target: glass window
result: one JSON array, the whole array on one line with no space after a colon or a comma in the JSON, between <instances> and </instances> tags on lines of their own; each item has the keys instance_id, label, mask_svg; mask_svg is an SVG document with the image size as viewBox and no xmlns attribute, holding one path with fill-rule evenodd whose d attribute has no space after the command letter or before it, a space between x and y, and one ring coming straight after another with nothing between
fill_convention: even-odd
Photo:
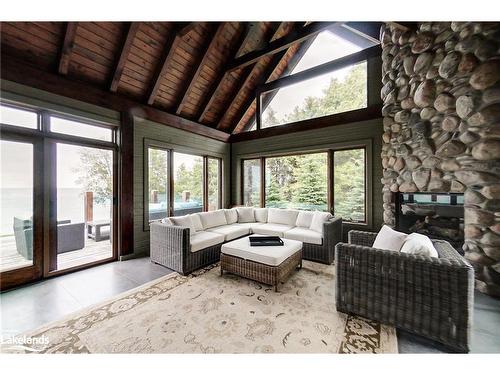
<instances>
[{"instance_id":1,"label":"glass window","mask_svg":"<svg viewBox=\"0 0 500 375\"><path fill-rule=\"evenodd\" d=\"M173 156L174 168L174 216L180 216L203 211L203 157L174 152Z\"/></svg>"},{"instance_id":2,"label":"glass window","mask_svg":"<svg viewBox=\"0 0 500 375\"><path fill-rule=\"evenodd\" d=\"M271 127L280 125L363 108L367 107L367 64L364 62L331 72L275 90L263 93L261 97L263 112L261 118L263 128Z\"/></svg>"},{"instance_id":3,"label":"glass window","mask_svg":"<svg viewBox=\"0 0 500 375\"><path fill-rule=\"evenodd\" d=\"M33 159L34 153L33 144L0 140L0 167L1 171L0 188L0 272L21 268L33 265L33 220L34 173Z\"/></svg>"},{"instance_id":4,"label":"glass window","mask_svg":"<svg viewBox=\"0 0 500 375\"><path fill-rule=\"evenodd\" d=\"M260 207L261 193L260 195L261 173L261 168L260 159L253 159L249 160L243 160L243 205L248 206L253 206Z\"/></svg>"},{"instance_id":5,"label":"glass window","mask_svg":"<svg viewBox=\"0 0 500 375\"><path fill-rule=\"evenodd\" d=\"M339 36L333 31L326 30L317 35L291 73L294 74L337 59L357 52L363 49L361 46L354 44Z\"/></svg>"},{"instance_id":6,"label":"glass window","mask_svg":"<svg viewBox=\"0 0 500 375\"><path fill-rule=\"evenodd\" d=\"M50 128L52 132L94 139L111 142L112 140L112 132L111 128L108 128L75 121L51 116L50 121Z\"/></svg>"},{"instance_id":7,"label":"glass window","mask_svg":"<svg viewBox=\"0 0 500 375\"><path fill-rule=\"evenodd\" d=\"M207 173L208 205L208 211L216 210L221 208L221 204L220 200L221 194L221 185L220 164L221 163L220 159L212 158L207 158L207 166L208 170Z\"/></svg>"},{"instance_id":8,"label":"glass window","mask_svg":"<svg viewBox=\"0 0 500 375\"><path fill-rule=\"evenodd\" d=\"M17 126L34 129L37 129L38 125L38 114L35 112L15 108L2 105L0 105L0 122L1 124Z\"/></svg>"},{"instance_id":9,"label":"glass window","mask_svg":"<svg viewBox=\"0 0 500 375\"><path fill-rule=\"evenodd\" d=\"M266 182L265 187L265 203L266 207L290 208L305 210L312 210L327 211L327 153L315 153L313 154L308 154L279 157L266 158L265 163L266 170L265 173Z\"/></svg>"},{"instance_id":10,"label":"glass window","mask_svg":"<svg viewBox=\"0 0 500 375\"><path fill-rule=\"evenodd\" d=\"M148 150L148 199L149 221L158 220L165 218L169 216L168 193L168 159L169 151L150 147Z\"/></svg>"},{"instance_id":11,"label":"glass window","mask_svg":"<svg viewBox=\"0 0 500 375\"><path fill-rule=\"evenodd\" d=\"M355 222L366 222L365 207L366 190L365 163L365 148L360 149L342 150L334 151L334 212L336 216L341 216L344 221Z\"/></svg>"}]
</instances>

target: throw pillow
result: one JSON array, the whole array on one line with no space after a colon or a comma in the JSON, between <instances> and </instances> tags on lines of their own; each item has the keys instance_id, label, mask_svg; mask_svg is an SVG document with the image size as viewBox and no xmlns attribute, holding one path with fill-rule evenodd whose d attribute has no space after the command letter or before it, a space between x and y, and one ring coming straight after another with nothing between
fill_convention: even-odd
<instances>
[{"instance_id":1,"label":"throw pillow","mask_svg":"<svg viewBox=\"0 0 500 375\"><path fill-rule=\"evenodd\" d=\"M421 255L438 258L438 253L431 241L427 236L417 233L413 233L408 235L403 245L400 252L417 255Z\"/></svg>"},{"instance_id":2,"label":"throw pillow","mask_svg":"<svg viewBox=\"0 0 500 375\"><path fill-rule=\"evenodd\" d=\"M231 209L225 209L224 212L226 216L226 218L227 224L232 224L237 223L238 219L238 214L235 208Z\"/></svg>"},{"instance_id":3,"label":"throw pillow","mask_svg":"<svg viewBox=\"0 0 500 375\"><path fill-rule=\"evenodd\" d=\"M268 209L266 208L255 208L254 211L255 218L257 222L263 223L267 223L268 219Z\"/></svg>"},{"instance_id":4,"label":"throw pillow","mask_svg":"<svg viewBox=\"0 0 500 375\"><path fill-rule=\"evenodd\" d=\"M190 229L190 235L195 234L196 230L192 221L190 215L183 215L185 216L171 217L170 219L176 227L177 226L186 227Z\"/></svg>"},{"instance_id":5,"label":"throw pillow","mask_svg":"<svg viewBox=\"0 0 500 375\"><path fill-rule=\"evenodd\" d=\"M237 208L236 208L238 215L238 223L250 223L255 222L254 212L254 208L252 207L239 207Z\"/></svg>"},{"instance_id":6,"label":"throw pillow","mask_svg":"<svg viewBox=\"0 0 500 375\"><path fill-rule=\"evenodd\" d=\"M201 220L204 229L207 229L219 226L225 225L227 224L226 217L226 216L223 210L219 210L215 211L205 212L198 214Z\"/></svg>"},{"instance_id":7,"label":"throw pillow","mask_svg":"<svg viewBox=\"0 0 500 375\"><path fill-rule=\"evenodd\" d=\"M372 247L374 248L383 249L387 250L400 251L402 246L408 235L404 233L396 231L384 224L381 229L377 235Z\"/></svg>"},{"instance_id":8,"label":"throw pillow","mask_svg":"<svg viewBox=\"0 0 500 375\"><path fill-rule=\"evenodd\" d=\"M297 227L310 228L314 214L314 212L308 211L299 211L299 213L297 217L296 224Z\"/></svg>"},{"instance_id":9,"label":"throw pillow","mask_svg":"<svg viewBox=\"0 0 500 375\"><path fill-rule=\"evenodd\" d=\"M193 223L193 225L196 231L203 231L204 229L201 220L200 216L197 214L191 214L190 216Z\"/></svg>"},{"instance_id":10,"label":"throw pillow","mask_svg":"<svg viewBox=\"0 0 500 375\"><path fill-rule=\"evenodd\" d=\"M315 211L311 222L310 229L322 234L323 232L323 224L333 217L331 213L327 212L325 212Z\"/></svg>"},{"instance_id":11,"label":"throw pillow","mask_svg":"<svg viewBox=\"0 0 500 375\"><path fill-rule=\"evenodd\" d=\"M268 222L271 223L293 226L295 225L298 214L297 210L286 209L274 208L269 208L268 213Z\"/></svg>"}]
</instances>

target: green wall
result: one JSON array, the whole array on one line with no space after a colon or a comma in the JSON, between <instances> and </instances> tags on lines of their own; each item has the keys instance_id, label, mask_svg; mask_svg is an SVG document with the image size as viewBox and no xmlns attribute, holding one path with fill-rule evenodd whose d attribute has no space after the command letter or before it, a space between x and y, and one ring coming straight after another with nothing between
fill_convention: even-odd
<instances>
[{"instance_id":1,"label":"green wall","mask_svg":"<svg viewBox=\"0 0 500 375\"><path fill-rule=\"evenodd\" d=\"M229 189L230 183L229 177L230 159L230 146L226 143L208 138L182 130L135 117L134 122L134 234L134 256L142 254L149 254L149 231L144 229L144 140L149 139L159 142L170 148L181 152L199 154L220 157L223 161L223 206L228 207L230 200L230 193Z\"/></svg>"}]
</instances>

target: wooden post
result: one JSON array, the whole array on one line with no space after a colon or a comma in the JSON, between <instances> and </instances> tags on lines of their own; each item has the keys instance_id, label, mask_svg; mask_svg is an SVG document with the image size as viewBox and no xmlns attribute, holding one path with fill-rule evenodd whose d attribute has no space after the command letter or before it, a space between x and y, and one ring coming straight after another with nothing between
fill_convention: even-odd
<instances>
[{"instance_id":1,"label":"wooden post","mask_svg":"<svg viewBox=\"0 0 500 375\"><path fill-rule=\"evenodd\" d=\"M158 203L158 190L152 190L151 193L150 199L150 203Z\"/></svg>"},{"instance_id":2,"label":"wooden post","mask_svg":"<svg viewBox=\"0 0 500 375\"><path fill-rule=\"evenodd\" d=\"M89 223L87 222L93 221L93 192L85 192L84 205L85 206L84 217L85 223Z\"/></svg>"}]
</instances>

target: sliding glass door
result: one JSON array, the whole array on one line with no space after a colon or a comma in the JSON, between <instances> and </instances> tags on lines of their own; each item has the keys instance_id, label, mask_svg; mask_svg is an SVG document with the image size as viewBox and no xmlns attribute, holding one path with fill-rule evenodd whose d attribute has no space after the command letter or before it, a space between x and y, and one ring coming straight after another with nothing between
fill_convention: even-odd
<instances>
[{"instance_id":1,"label":"sliding glass door","mask_svg":"<svg viewBox=\"0 0 500 375\"><path fill-rule=\"evenodd\" d=\"M173 173L174 179L173 183L174 187L173 192L173 216L180 216L193 213L202 212L204 205L204 200L203 157L199 156L175 152L173 154Z\"/></svg>"},{"instance_id":2,"label":"sliding glass door","mask_svg":"<svg viewBox=\"0 0 500 375\"><path fill-rule=\"evenodd\" d=\"M1 172L0 191L0 288L4 289L20 283L29 282L41 276L42 270L42 213L41 168L40 157L41 143L28 137L16 136L5 136L3 133L0 142L0 168Z\"/></svg>"},{"instance_id":3,"label":"sliding glass door","mask_svg":"<svg viewBox=\"0 0 500 375\"><path fill-rule=\"evenodd\" d=\"M1 102L0 110L0 289L4 290L24 283L115 259L117 255L117 201L116 197L117 175L117 154L116 133L112 125L54 113L38 108L27 107Z\"/></svg>"},{"instance_id":4,"label":"sliding glass door","mask_svg":"<svg viewBox=\"0 0 500 375\"><path fill-rule=\"evenodd\" d=\"M113 150L62 143L56 143L56 186L55 190L56 196L56 230L52 232L57 239L55 243L55 255L50 255L56 259L51 260L51 271L55 271L54 263L58 271L113 258L113 230L114 226L113 213Z\"/></svg>"}]
</instances>

